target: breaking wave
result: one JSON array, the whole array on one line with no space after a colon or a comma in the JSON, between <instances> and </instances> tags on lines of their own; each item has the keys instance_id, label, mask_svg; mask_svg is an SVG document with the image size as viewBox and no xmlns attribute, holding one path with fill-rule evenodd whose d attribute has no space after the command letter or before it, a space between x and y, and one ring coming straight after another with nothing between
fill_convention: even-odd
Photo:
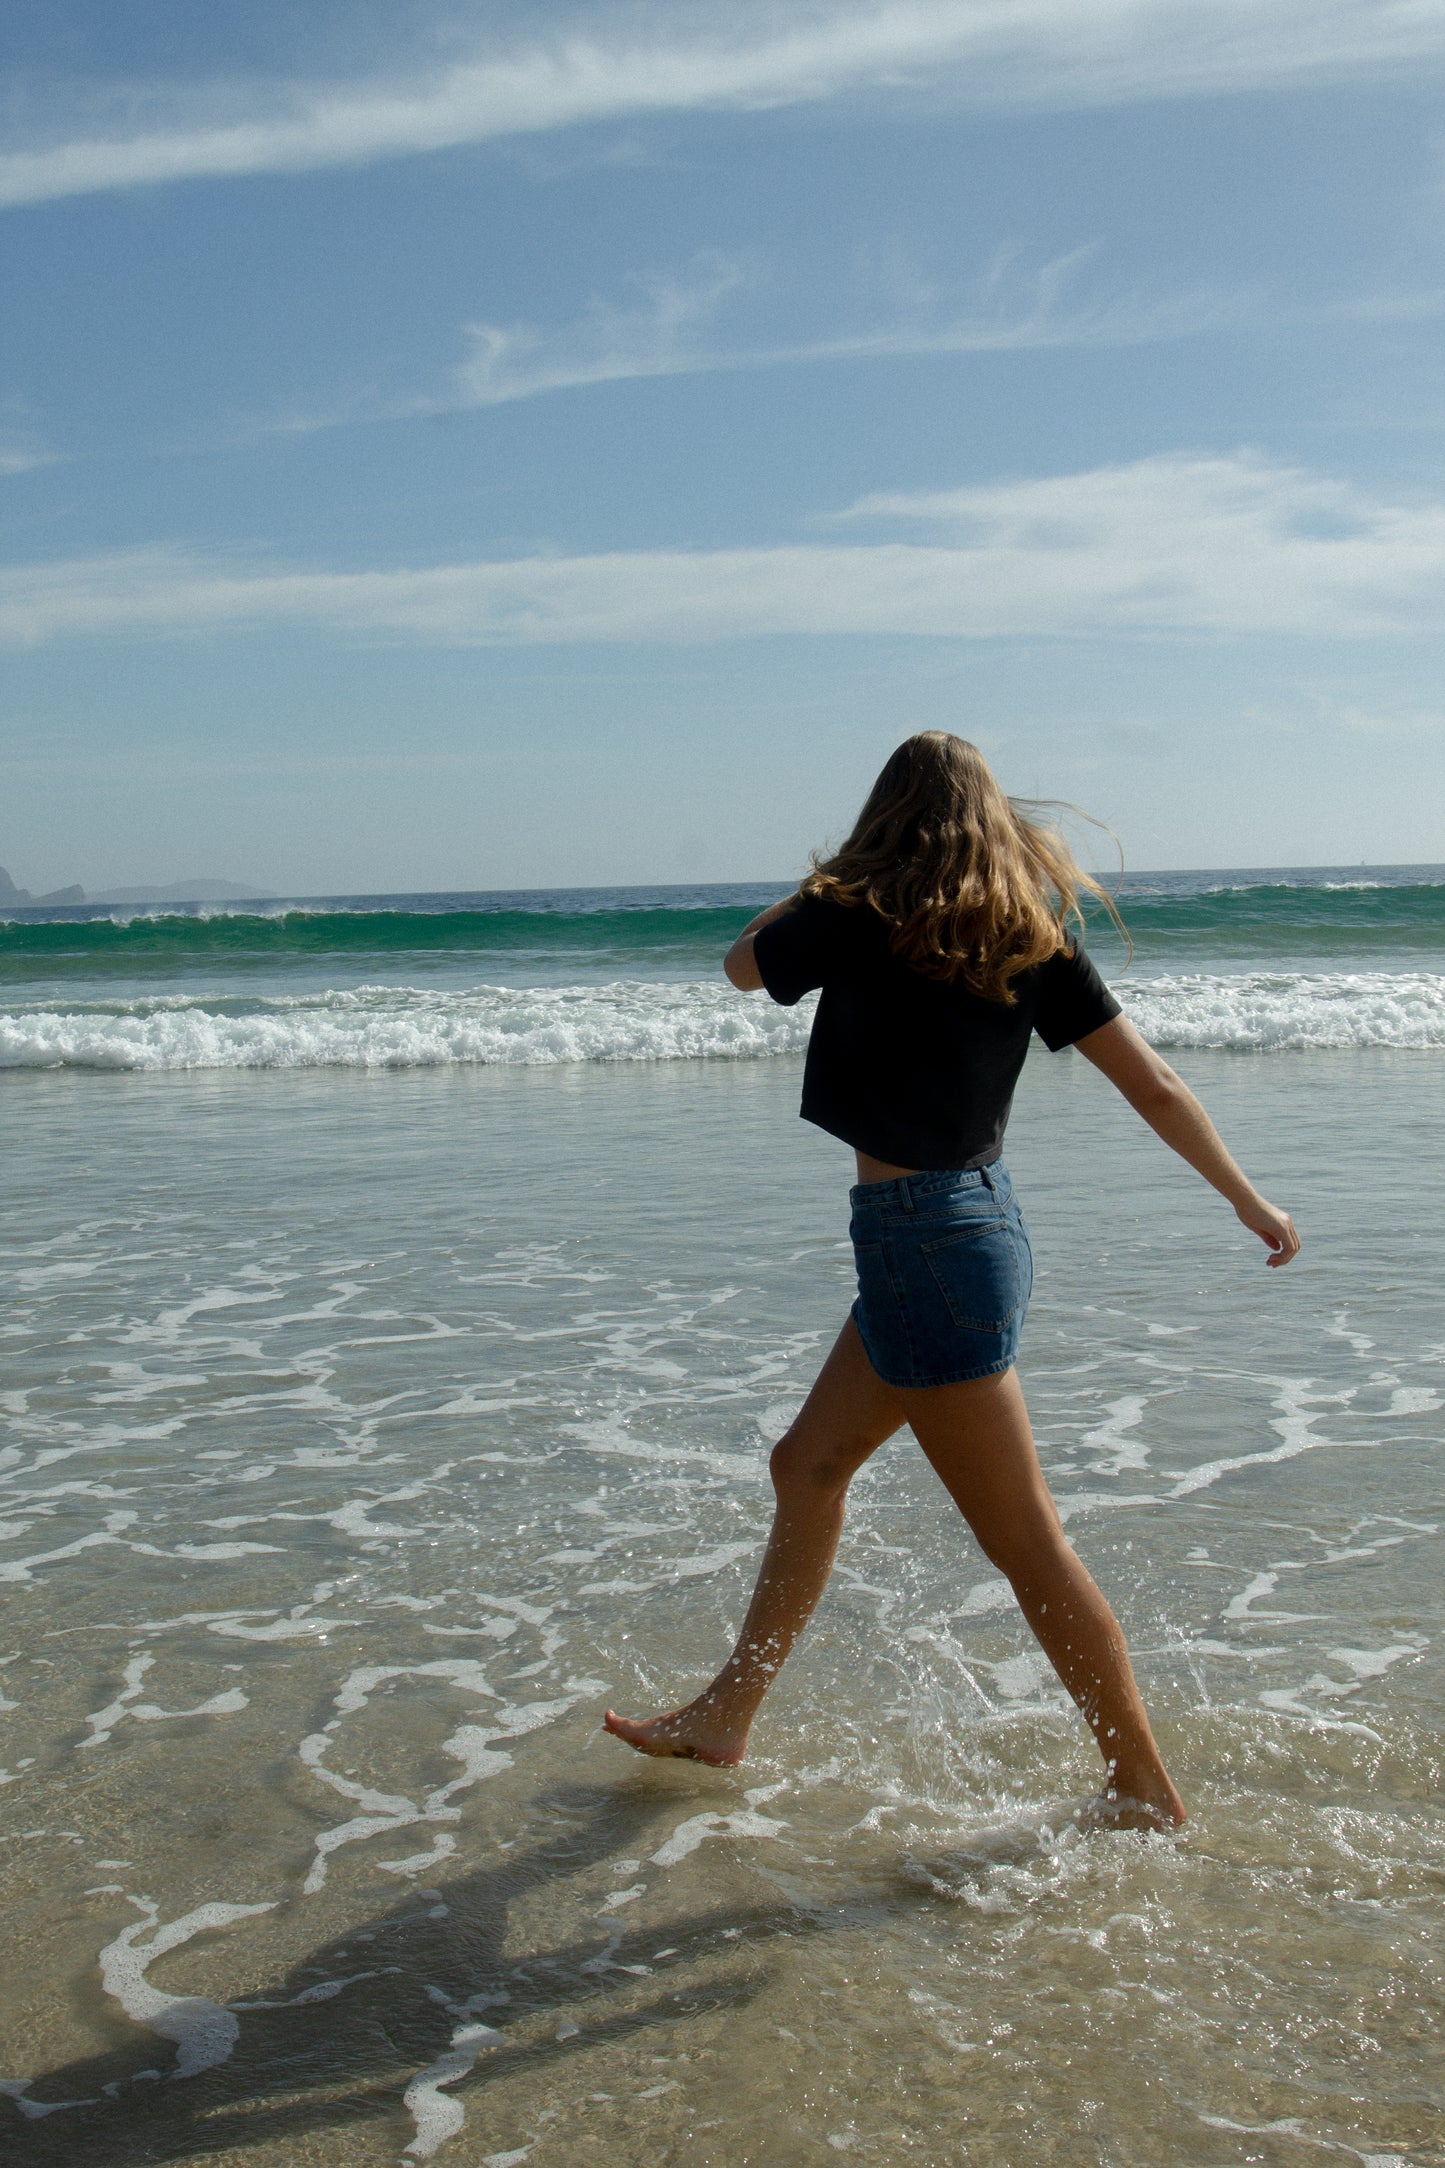
<instances>
[{"instance_id":1,"label":"breaking wave","mask_svg":"<svg viewBox=\"0 0 1445 2168\"><path fill-rule=\"evenodd\" d=\"M479 986L461 992L375 986L275 998L174 996L68 1005L56 1000L24 1005L0 1016L0 1068L154 1071L217 1069L397 1068L754 1058L798 1053L806 1042L813 1004L787 1010L713 983L622 980L606 984L534 988ZM1373 972L1314 974L1255 973L1174 975L1120 985L1129 1013L1159 1047L1267 1050L1346 1048L1445 1049L1445 974Z\"/></svg>"}]
</instances>

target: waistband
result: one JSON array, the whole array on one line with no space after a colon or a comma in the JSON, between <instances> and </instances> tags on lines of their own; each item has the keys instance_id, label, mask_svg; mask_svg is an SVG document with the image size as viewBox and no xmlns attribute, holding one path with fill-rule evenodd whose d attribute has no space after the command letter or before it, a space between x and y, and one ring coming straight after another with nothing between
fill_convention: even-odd
<instances>
[{"instance_id":1,"label":"waistband","mask_svg":"<svg viewBox=\"0 0 1445 2168\"><path fill-rule=\"evenodd\" d=\"M906 1212L915 1210L944 1194L980 1187L1007 1197L1013 1188L1005 1161L1001 1157L988 1165L980 1168L930 1170L881 1182L852 1186L849 1199L854 1206L883 1207Z\"/></svg>"}]
</instances>

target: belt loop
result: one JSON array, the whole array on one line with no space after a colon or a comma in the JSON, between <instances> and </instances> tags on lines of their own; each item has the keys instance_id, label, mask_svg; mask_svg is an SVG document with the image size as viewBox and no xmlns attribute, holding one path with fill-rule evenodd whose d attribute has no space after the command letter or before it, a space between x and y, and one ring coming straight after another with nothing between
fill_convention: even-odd
<instances>
[{"instance_id":1,"label":"belt loop","mask_svg":"<svg viewBox=\"0 0 1445 2168\"><path fill-rule=\"evenodd\" d=\"M916 1209L911 1187L911 1177L905 1176L900 1179L899 1186L901 1194L901 1200L905 1210L912 1212Z\"/></svg>"},{"instance_id":2,"label":"belt loop","mask_svg":"<svg viewBox=\"0 0 1445 2168\"><path fill-rule=\"evenodd\" d=\"M980 1177L985 1187L992 1193L997 1194L997 1184L993 1178L989 1167L985 1165L979 1168Z\"/></svg>"}]
</instances>

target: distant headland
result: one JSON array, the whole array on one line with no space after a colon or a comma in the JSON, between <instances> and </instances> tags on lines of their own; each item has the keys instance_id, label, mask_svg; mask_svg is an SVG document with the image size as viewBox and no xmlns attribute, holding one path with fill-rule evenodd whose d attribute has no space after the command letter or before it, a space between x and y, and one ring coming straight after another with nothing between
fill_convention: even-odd
<instances>
[{"instance_id":1,"label":"distant headland","mask_svg":"<svg viewBox=\"0 0 1445 2168\"><path fill-rule=\"evenodd\" d=\"M245 884L199 877L187 878L168 884L147 884L89 893L79 884L36 895L16 885L6 869L0 866L0 906L14 905L38 907L92 904L111 905L134 905L160 903L193 903L263 900L267 892Z\"/></svg>"}]
</instances>

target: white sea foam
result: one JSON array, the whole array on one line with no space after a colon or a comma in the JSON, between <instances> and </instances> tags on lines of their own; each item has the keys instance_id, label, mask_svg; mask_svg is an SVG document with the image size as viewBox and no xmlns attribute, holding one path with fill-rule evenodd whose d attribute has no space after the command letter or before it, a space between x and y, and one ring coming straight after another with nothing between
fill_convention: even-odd
<instances>
[{"instance_id":1,"label":"white sea foam","mask_svg":"<svg viewBox=\"0 0 1445 2168\"><path fill-rule=\"evenodd\" d=\"M695 1058L749 1058L793 1050L805 1044L811 1009L788 1010L740 996L726 986L627 981L597 985L519 989L485 986L460 992L372 987L255 1001L238 1015L235 1002L175 997L64 1009L45 1003L0 1016L0 1067L39 1068L66 1066L127 1070L504 1065Z\"/></svg>"},{"instance_id":2,"label":"white sea foam","mask_svg":"<svg viewBox=\"0 0 1445 2168\"><path fill-rule=\"evenodd\" d=\"M711 983L631 981L561 987L438 989L373 987L253 1000L174 996L71 1007L39 1002L0 1016L0 1068L80 1068L151 1071L250 1068L389 1068L755 1058L796 1052L806 1044L813 1003L787 1010ZM1347 1047L1445 1048L1445 973L1372 970L1313 974L1289 972L1205 973L1122 980L1119 991L1145 1034L1162 1046L1265 1050Z\"/></svg>"},{"instance_id":3,"label":"white sea foam","mask_svg":"<svg viewBox=\"0 0 1445 2168\"><path fill-rule=\"evenodd\" d=\"M764 1837L776 1835L786 1828L786 1823L748 1809L725 1814L714 1811L705 1811L678 1824L669 1838L651 1857L651 1864L669 1868L678 1864L698 1848L708 1836L714 1833Z\"/></svg>"},{"instance_id":4,"label":"white sea foam","mask_svg":"<svg viewBox=\"0 0 1445 2168\"><path fill-rule=\"evenodd\" d=\"M602 1690L596 1680L569 1680L569 1692L555 1700L498 1708L493 1725L460 1724L440 1744L441 1751L462 1765L461 1774L427 1793L420 1805L408 1795L382 1793L331 1768L326 1760L341 1721L365 1709L375 1690L403 1680L445 1681L458 1690L494 1702L499 1698L475 1660L456 1658L425 1663L358 1667L349 1675L335 1698L336 1716L321 1730L300 1741L299 1758L315 1776L361 1810L349 1819L320 1832L315 1839L315 1858L303 1887L308 1895L324 1886L331 1856L342 1847L379 1835L392 1835L412 1826L460 1819L456 1796L513 1763L511 1753L496 1748L496 1740L513 1740L549 1724L572 1708L585 1693ZM390 1871L407 1872L419 1859L384 1862Z\"/></svg>"},{"instance_id":5,"label":"white sea foam","mask_svg":"<svg viewBox=\"0 0 1445 2168\"><path fill-rule=\"evenodd\" d=\"M214 2067L228 2058L239 2036L239 2022L229 2008L202 1996L175 1996L154 1987L145 1976L155 1959L200 1934L273 1909L275 1900L249 1904L207 1902L169 1923L159 1924L159 1907L147 1898L130 1899L145 1916L127 1927L99 1953L102 1986L134 2021L175 2042L178 2050L173 2076L180 2079ZM149 1941L139 1945L137 1937L153 1929Z\"/></svg>"},{"instance_id":6,"label":"white sea foam","mask_svg":"<svg viewBox=\"0 0 1445 2168\"><path fill-rule=\"evenodd\" d=\"M502 2044L504 2036L490 2026L475 2022L458 2026L453 2032L449 2049L409 2082L404 2094L404 2104L416 2124L416 2136L405 2149L405 2158L426 2159L462 2127L466 2113L461 2103L444 2095L440 2088L454 2084L471 2071L483 2047Z\"/></svg>"},{"instance_id":7,"label":"white sea foam","mask_svg":"<svg viewBox=\"0 0 1445 2168\"><path fill-rule=\"evenodd\" d=\"M1445 1048L1445 973L1374 971L1309 974L1258 971L1231 975L1199 974L1155 978L1132 986L1125 979L1118 989L1140 1029L1157 1045L1230 1049L1318 1049L1342 1047Z\"/></svg>"},{"instance_id":8,"label":"white sea foam","mask_svg":"<svg viewBox=\"0 0 1445 2168\"><path fill-rule=\"evenodd\" d=\"M84 1720L90 1728L90 1735L77 1743L82 1749L108 1741L117 1724L126 1717L143 1722L165 1721L174 1718L233 1714L249 1706L249 1697L239 1688L227 1689L187 1709L168 1710L151 1703L142 1703L137 1699L144 1690L145 1675L157 1661L152 1655L142 1655L132 1659L124 1668L124 1687L106 1707L88 1714Z\"/></svg>"}]
</instances>

